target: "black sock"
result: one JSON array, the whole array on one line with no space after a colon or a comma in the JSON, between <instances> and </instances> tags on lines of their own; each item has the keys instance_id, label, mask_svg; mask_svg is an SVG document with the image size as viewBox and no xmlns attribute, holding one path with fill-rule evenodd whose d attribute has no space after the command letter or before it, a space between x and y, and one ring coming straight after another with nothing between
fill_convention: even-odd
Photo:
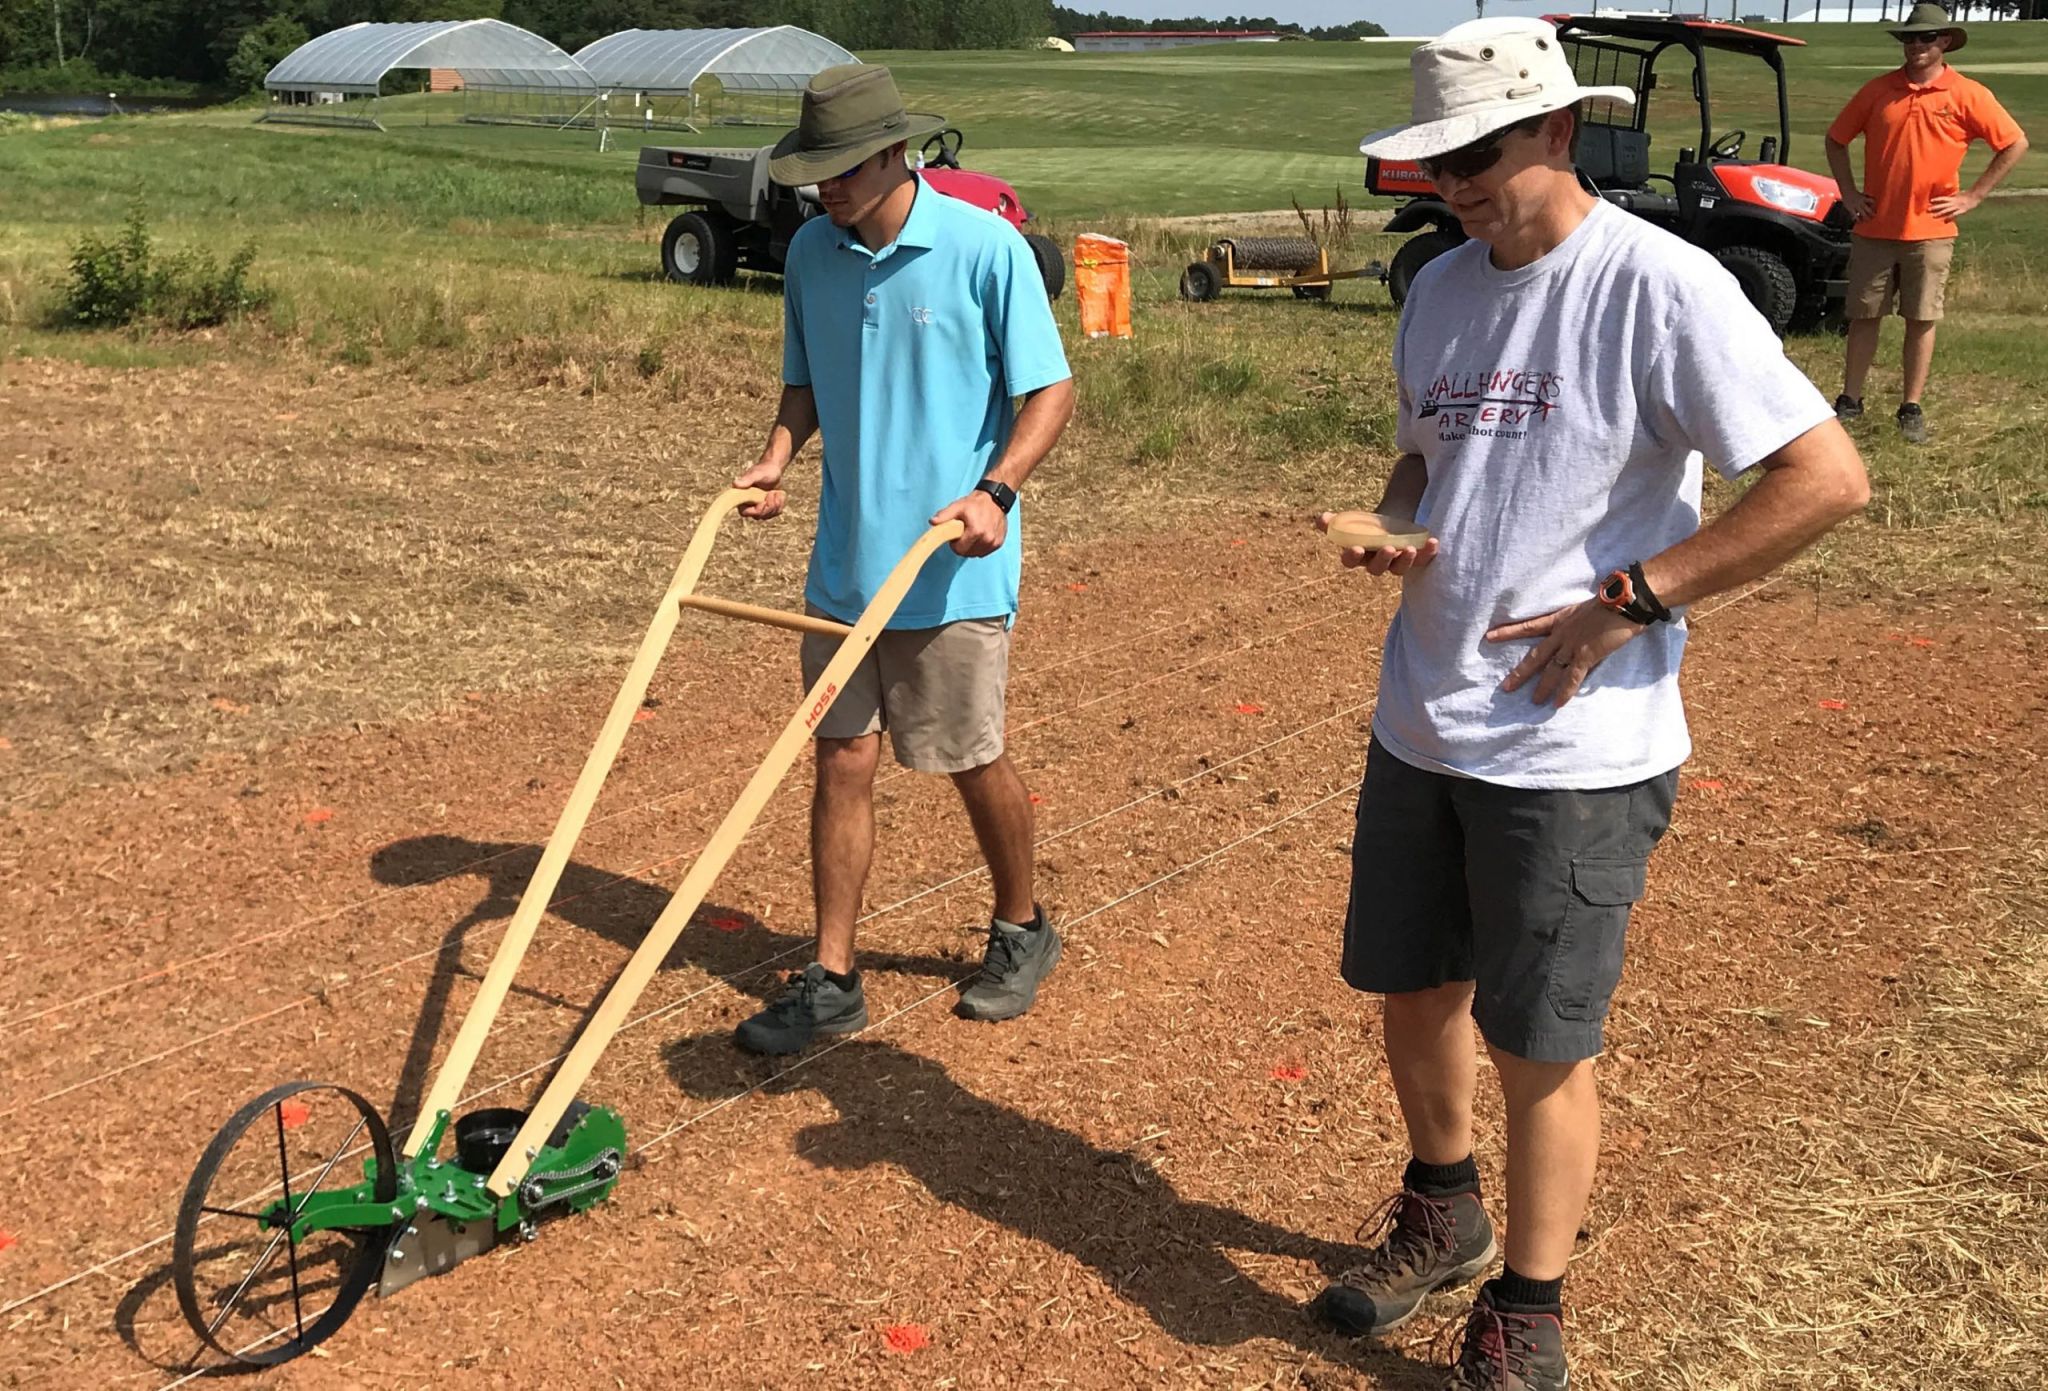
<instances>
[{"instance_id":1,"label":"black sock","mask_svg":"<svg viewBox=\"0 0 2048 1391\"><path fill-rule=\"evenodd\" d=\"M856 969L843 975L826 969L823 973L826 980L843 991L851 991L857 987L859 982L859 973Z\"/></svg>"},{"instance_id":2,"label":"black sock","mask_svg":"<svg viewBox=\"0 0 2048 1391\"><path fill-rule=\"evenodd\" d=\"M1553 1314L1561 1316L1561 1294L1563 1279L1537 1280L1519 1274L1510 1267L1504 1265L1502 1273L1491 1285L1494 1305L1503 1311L1527 1314Z\"/></svg>"},{"instance_id":3,"label":"black sock","mask_svg":"<svg viewBox=\"0 0 2048 1391\"><path fill-rule=\"evenodd\" d=\"M1442 1197L1465 1192L1476 1192L1479 1185L1479 1176L1474 1158L1469 1155L1462 1160L1448 1165L1431 1165L1412 1157L1402 1177L1404 1187L1426 1196Z\"/></svg>"}]
</instances>

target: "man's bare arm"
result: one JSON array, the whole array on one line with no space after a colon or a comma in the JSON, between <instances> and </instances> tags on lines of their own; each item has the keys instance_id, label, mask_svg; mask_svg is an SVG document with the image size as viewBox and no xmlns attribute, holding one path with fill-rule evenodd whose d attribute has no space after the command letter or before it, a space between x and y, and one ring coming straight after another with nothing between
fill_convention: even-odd
<instances>
[{"instance_id":1,"label":"man's bare arm","mask_svg":"<svg viewBox=\"0 0 2048 1391\"><path fill-rule=\"evenodd\" d=\"M1058 441L1074 412L1076 393L1071 377L1028 393L1005 447L984 476L1019 490ZM967 557L985 556L1000 548L1007 534L1007 516L987 493L976 489L933 515L932 524L959 518L964 533L951 544L954 552Z\"/></svg>"},{"instance_id":2,"label":"man's bare arm","mask_svg":"<svg viewBox=\"0 0 2048 1391\"><path fill-rule=\"evenodd\" d=\"M2030 147L2023 132L2013 143L1996 152L1991 162L1970 188L1962 193L1930 199L1929 210L1938 216L1953 218L1975 210L2006 177Z\"/></svg>"},{"instance_id":3,"label":"man's bare arm","mask_svg":"<svg viewBox=\"0 0 2048 1391\"><path fill-rule=\"evenodd\" d=\"M1687 605L1765 575L1806 548L1835 525L1862 510L1869 500L1868 476L1853 444L1839 423L1827 420L1788 443L1758 464L1765 472L1731 508L1692 536L1642 563L1644 578L1657 598L1668 606Z\"/></svg>"},{"instance_id":4,"label":"man's bare arm","mask_svg":"<svg viewBox=\"0 0 2048 1391\"><path fill-rule=\"evenodd\" d=\"M766 519L780 514L785 500L780 484L785 470L819 426L813 387L785 385L778 406L777 414L758 461L734 480L734 487L760 487L768 492L768 497L740 509L742 515L752 519Z\"/></svg>"},{"instance_id":5,"label":"man's bare arm","mask_svg":"<svg viewBox=\"0 0 2048 1391\"><path fill-rule=\"evenodd\" d=\"M1831 172L1835 178L1844 204L1854 219L1859 221L1871 216L1874 211L1874 201L1858 188L1848 147L1829 138L1825 143L1826 155Z\"/></svg>"}]
</instances>

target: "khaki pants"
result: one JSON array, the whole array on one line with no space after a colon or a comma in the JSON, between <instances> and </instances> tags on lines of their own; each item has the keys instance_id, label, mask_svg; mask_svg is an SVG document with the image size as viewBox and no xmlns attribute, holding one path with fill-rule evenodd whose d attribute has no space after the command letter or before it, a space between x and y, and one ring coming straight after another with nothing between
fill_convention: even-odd
<instances>
[{"instance_id":1,"label":"khaki pants","mask_svg":"<svg viewBox=\"0 0 2048 1391\"><path fill-rule=\"evenodd\" d=\"M1937 321L1944 317L1945 288L1953 259L1954 238L1908 241L1888 240L1853 236L1846 277L1845 311L1850 319L1876 319L1894 311L1910 321Z\"/></svg>"},{"instance_id":2,"label":"khaki pants","mask_svg":"<svg viewBox=\"0 0 2048 1391\"><path fill-rule=\"evenodd\" d=\"M993 762L1003 753L1007 673L1011 634L1007 619L963 620L935 628L884 630L813 732L816 738L847 739L887 730L898 763L918 771L947 774L970 771ZM800 646L805 689L813 685L838 648L839 637L806 633Z\"/></svg>"}]
</instances>

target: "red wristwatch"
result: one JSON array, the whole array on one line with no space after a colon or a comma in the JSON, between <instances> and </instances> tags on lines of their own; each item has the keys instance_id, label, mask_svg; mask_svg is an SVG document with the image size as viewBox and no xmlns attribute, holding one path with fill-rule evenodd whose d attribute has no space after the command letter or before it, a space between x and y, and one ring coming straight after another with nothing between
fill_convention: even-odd
<instances>
[{"instance_id":1,"label":"red wristwatch","mask_svg":"<svg viewBox=\"0 0 2048 1391\"><path fill-rule=\"evenodd\" d=\"M1625 569L1612 572L1595 592L1602 605L1642 625L1671 619L1670 611L1656 599L1643 579L1639 561Z\"/></svg>"}]
</instances>

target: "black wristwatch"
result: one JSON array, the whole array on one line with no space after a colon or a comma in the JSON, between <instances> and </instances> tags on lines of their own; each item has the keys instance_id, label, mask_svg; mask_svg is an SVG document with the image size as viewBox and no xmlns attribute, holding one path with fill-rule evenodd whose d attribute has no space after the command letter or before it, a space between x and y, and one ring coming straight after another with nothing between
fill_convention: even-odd
<instances>
[{"instance_id":1,"label":"black wristwatch","mask_svg":"<svg viewBox=\"0 0 2048 1391\"><path fill-rule=\"evenodd\" d=\"M1644 578L1640 562L1631 564L1626 570L1618 570L1609 575L1597 591L1600 602L1605 606L1642 625L1672 620L1672 613L1652 592Z\"/></svg>"},{"instance_id":2,"label":"black wristwatch","mask_svg":"<svg viewBox=\"0 0 2048 1391\"><path fill-rule=\"evenodd\" d=\"M975 485L975 490L988 494L1003 513L1009 514L1017 498L1016 490L1005 484L992 478L984 478Z\"/></svg>"}]
</instances>

